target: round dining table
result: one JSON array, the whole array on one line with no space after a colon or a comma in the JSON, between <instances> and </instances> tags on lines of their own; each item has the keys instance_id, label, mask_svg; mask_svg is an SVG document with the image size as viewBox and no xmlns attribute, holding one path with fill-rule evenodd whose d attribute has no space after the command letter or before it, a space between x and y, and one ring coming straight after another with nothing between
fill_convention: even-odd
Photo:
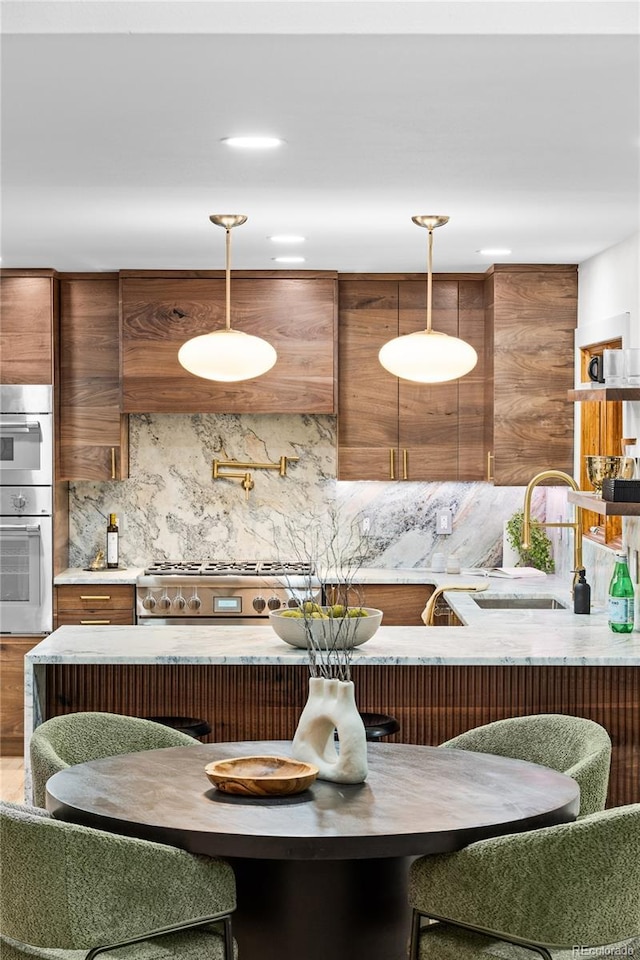
<instances>
[{"instance_id":1,"label":"round dining table","mask_svg":"<svg viewBox=\"0 0 640 960\"><path fill-rule=\"evenodd\" d=\"M447 853L488 837L539 828L576 819L580 790L574 780L548 768L518 760L462 750L395 743L368 743L369 772L365 782L349 785L317 780L302 794L271 798L229 795L218 790L206 778L204 767L213 761L246 756L291 756L289 740L202 744L125 754L75 765L55 774L47 783L47 807L55 818L180 847L197 854L228 859L236 874L238 905L232 921L241 960L406 960L410 926L407 886L409 864L417 856Z\"/></svg>"}]
</instances>

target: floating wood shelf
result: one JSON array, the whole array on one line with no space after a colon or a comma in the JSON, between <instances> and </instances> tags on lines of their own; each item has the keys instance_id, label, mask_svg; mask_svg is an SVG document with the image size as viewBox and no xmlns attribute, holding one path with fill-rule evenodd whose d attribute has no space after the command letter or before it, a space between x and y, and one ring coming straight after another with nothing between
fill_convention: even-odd
<instances>
[{"instance_id":1,"label":"floating wood shelf","mask_svg":"<svg viewBox=\"0 0 640 960\"><path fill-rule=\"evenodd\" d=\"M585 491L574 491L568 490L568 501L578 506L604 516L640 516L640 503L634 502L606 501L600 498L596 497L594 493Z\"/></svg>"},{"instance_id":2,"label":"floating wood shelf","mask_svg":"<svg viewBox=\"0 0 640 960\"><path fill-rule=\"evenodd\" d=\"M573 401L584 402L640 401L640 387L606 387L596 388L585 387L569 390L568 393L568 399Z\"/></svg>"}]
</instances>

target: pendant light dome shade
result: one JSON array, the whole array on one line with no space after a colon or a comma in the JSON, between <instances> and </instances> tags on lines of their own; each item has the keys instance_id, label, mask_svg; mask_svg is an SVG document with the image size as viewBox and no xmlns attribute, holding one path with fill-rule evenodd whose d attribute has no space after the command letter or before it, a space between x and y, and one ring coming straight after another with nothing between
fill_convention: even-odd
<instances>
[{"instance_id":1,"label":"pendant light dome shade","mask_svg":"<svg viewBox=\"0 0 640 960\"><path fill-rule=\"evenodd\" d=\"M420 383L435 383L449 381L463 376L474 368L478 359L475 349L463 340L434 331L419 331L414 333L398 337L386 343L379 352L379 361L384 368L397 377Z\"/></svg>"},{"instance_id":2,"label":"pendant light dome shade","mask_svg":"<svg viewBox=\"0 0 640 960\"><path fill-rule=\"evenodd\" d=\"M432 265L433 229L448 223L449 216L416 216L411 219L417 225L428 229L427 292L427 322L425 330L397 337L387 342L379 352L378 358L383 367L398 378L420 383L434 383L450 381L461 377L470 372L477 364L478 356L474 348L462 339L432 330Z\"/></svg>"},{"instance_id":3,"label":"pendant light dome shade","mask_svg":"<svg viewBox=\"0 0 640 960\"><path fill-rule=\"evenodd\" d=\"M214 224L224 227L226 232L226 269L225 273L226 317L225 328L192 338L184 343L178 351L178 362L189 372L201 378L223 382L234 382L252 379L262 375L273 367L277 359L277 352L265 339L232 329L230 320L230 232L232 228L246 222L247 217L243 215L211 215L210 219Z\"/></svg>"},{"instance_id":4,"label":"pendant light dome shade","mask_svg":"<svg viewBox=\"0 0 640 960\"><path fill-rule=\"evenodd\" d=\"M277 358L276 350L264 339L233 329L223 329L193 338L183 344L178 353L178 360L184 368L195 375L205 379L224 382L240 381L255 378L265 373L275 365Z\"/></svg>"}]
</instances>

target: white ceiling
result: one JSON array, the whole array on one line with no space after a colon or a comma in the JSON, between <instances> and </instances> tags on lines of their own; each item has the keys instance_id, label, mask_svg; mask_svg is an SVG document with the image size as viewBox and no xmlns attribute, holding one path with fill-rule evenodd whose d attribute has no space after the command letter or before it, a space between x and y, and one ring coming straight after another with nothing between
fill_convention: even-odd
<instances>
[{"instance_id":1,"label":"white ceiling","mask_svg":"<svg viewBox=\"0 0 640 960\"><path fill-rule=\"evenodd\" d=\"M640 54L637 3L457 3L279 2L193 3L112 2L2 3L2 265L88 271L127 268L221 268L224 263L224 234L208 222L209 213L245 213L249 221L234 232L233 268L273 269L273 257L286 251L266 239L276 233L302 233L308 240L290 252L307 257L301 268L349 271L424 271L427 234L410 223L413 214L448 214L452 220L434 236L434 270L483 271L490 262L581 262L640 229ZM221 143L222 137L254 132L278 135L286 141L279 151L239 153ZM479 248L510 247L512 256L482 257Z\"/></svg>"}]
</instances>

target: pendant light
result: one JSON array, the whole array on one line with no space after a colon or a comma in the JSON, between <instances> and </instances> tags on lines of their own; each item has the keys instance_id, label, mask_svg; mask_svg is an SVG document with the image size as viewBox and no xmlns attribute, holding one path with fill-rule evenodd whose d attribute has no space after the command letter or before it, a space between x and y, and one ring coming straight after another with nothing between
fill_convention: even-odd
<instances>
[{"instance_id":1,"label":"pendant light","mask_svg":"<svg viewBox=\"0 0 640 960\"><path fill-rule=\"evenodd\" d=\"M432 330L432 264L433 230L447 223L449 216L415 216L411 219L416 225L427 228L428 232L427 297L427 322L425 330L397 337L387 342L379 352L379 361L384 368L397 377L420 383L436 383L458 379L471 371L476 365L478 357L474 348L462 339Z\"/></svg>"},{"instance_id":2,"label":"pendant light","mask_svg":"<svg viewBox=\"0 0 640 960\"><path fill-rule=\"evenodd\" d=\"M185 369L196 376L215 381L230 382L252 379L262 375L273 367L277 358L276 350L264 339L231 328L230 315L230 266L231 228L246 223L247 217L243 215L210 215L210 221L226 230L226 319L225 328L192 338L183 344L178 351L178 360Z\"/></svg>"}]
</instances>

